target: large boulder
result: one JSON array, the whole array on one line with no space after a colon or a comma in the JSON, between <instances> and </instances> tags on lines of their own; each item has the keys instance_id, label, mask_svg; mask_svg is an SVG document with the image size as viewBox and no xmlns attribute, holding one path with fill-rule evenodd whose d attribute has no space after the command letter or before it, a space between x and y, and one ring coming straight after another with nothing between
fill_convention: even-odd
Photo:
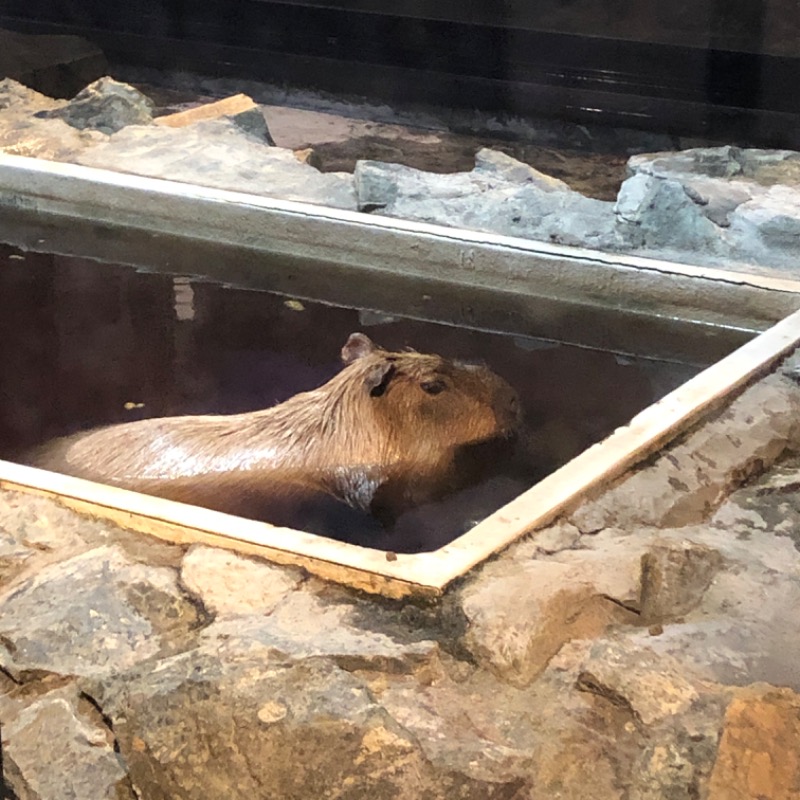
<instances>
[{"instance_id":1,"label":"large boulder","mask_svg":"<svg viewBox=\"0 0 800 800\"><path fill-rule=\"evenodd\" d=\"M354 175L359 210L401 218L554 242L600 248L611 246L614 239L614 221L611 203L589 198L569 189L567 185L499 152L483 149L476 156L476 166L471 172L442 175L395 164L370 161L358 161Z\"/></svg>"},{"instance_id":2,"label":"large boulder","mask_svg":"<svg viewBox=\"0 0 800 800\"><path fill-rule=\"evenodd\" d=\"M737 261L764 268L794 271L796 264L796 244L800 229L800 153L794 151L748 149L727 146L633 156L628 163L629 178L622 184L616 208L621 235L628 246L655 253L664 248L666 257L736 268Z\"/></svg>"},{"instance_id":3,"label":"large boulder","mask_svg":"<svg viewBox=\"0 0 800 800\"><path fill-rule=\"evenodd\" d=\"M244 131L230 118L203 121L181 128L135 125L129 126L112 135L108 140L77 155L74 160L81 164L217 188L351 209L356 205L351 175L336 173L322 173L307 164L300 163L292 151L268 145L266 141Z\"/></svg>"},{"instance_id":4,"label":"large boulder","mask_svg":"<svg viewBox=\"0 0 800 800\"><path fill-rule=\"evenodd\" d=\"M128 125L147 124L152 120L154 104L148 97L133 87L105 76L87 86L66 104L55 109L40 111L38 116L61 118L73 128L81 130L90 129L109 134L115 133Z\"/></svg>"}]
</instances>

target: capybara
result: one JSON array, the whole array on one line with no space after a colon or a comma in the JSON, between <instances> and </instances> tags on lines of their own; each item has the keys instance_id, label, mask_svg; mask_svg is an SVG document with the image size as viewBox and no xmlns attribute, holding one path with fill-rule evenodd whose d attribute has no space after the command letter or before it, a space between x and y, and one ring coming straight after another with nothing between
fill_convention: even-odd
<instances>
[{"instance_id":1,"label":"capybara","mask_svg":"<svg viewBox=\"0 0 800 800\"><path fill-rule=\"evenodd\" d=\"M389 352L374 344L365 334L353 333L340 351L345 368L321 387L297 395L271 408L239 414L165 417L118 424L56 440L38 449L27 461L33 465L158 496L285 524L281 508L294 498L332 498L390 524L400 512L468 485L485 459L485 445L511 440L518 429L520 414L517 393L489 368L411 351ZM476 463L470 463L469 450L476 450Z\"/></svg>"}]
</instances>

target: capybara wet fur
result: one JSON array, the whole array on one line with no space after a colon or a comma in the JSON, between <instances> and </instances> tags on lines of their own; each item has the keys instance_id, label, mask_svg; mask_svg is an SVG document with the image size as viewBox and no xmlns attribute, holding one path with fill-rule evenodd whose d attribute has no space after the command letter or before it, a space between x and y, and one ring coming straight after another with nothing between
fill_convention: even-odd
<instances>
[{"instance_id":1,"label":"capybara wet fur","mask_svg":"<svg viewBox=\"0 0 800 800\"><path fill-rule=\"evenodd\" d=\"M323 529L349 523L349 515L366 513L388 527L402 511L437 499L481 479L517 433L521 419L517 393L489 368L412 351L390 352L374 344L365 334L353 333L340 351L345 367L326 384L267 409L231 415L197 415L147 419L100 428L53 441L30 454L26 462L63 473L221 511L314 530L316 519L303 525L297 514L326 518Z\"/></svg>"}]
</instances>

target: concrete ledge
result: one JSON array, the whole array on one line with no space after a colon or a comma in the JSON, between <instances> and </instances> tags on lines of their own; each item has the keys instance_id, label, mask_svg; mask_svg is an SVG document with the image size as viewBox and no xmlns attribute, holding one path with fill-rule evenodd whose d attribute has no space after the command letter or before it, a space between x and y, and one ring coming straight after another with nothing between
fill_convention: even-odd
<instances>
[{"instance_id":1,"label":"concrete ledge","mask_svg":"<svg viewBox=\"0 0 800 800\"><path fill-rule=\"evenodd\" d=\"M0 210L44 216L52 215L231 246L260 253L289 257L319 264L330 263L360 272L364 277L390 275L410 280L432 280L598 309L613 309L617 314L668 318L708 327L760 331L800 307L800 282L634 257L628 257L446 227L375 217L363 214L73 165L0 154ZM249 270L247 276L225 274L218 265L197 263L193 269L197 274L246 285L258 285L258 270Z\"/></svg>"}]
</instances>

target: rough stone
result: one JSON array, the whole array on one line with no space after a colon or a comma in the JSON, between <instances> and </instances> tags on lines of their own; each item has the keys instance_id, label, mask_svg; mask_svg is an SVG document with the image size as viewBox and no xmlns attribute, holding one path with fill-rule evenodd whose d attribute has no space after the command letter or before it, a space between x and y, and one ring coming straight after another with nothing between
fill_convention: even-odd
<instances>
[{"instance_id":1,"label":"rough stone","mask_svg":"<svg viewBox=\"0 0 800 800\"><path fill-rule=\"evenodd\" d=\"M688 710L699 697L699 692L693 682L686 677L686 671L679 662L666 656L657 657L653 650L630 645L618 639L596 643L590 650L578 679L580 688L607 698L611 701L629 707L637 719L645 726L651 726Z\"/></svg>"},{"instance_id":2,"label":"rough stone","mask_svg":"<svg viewBox=\"0 0 800 800\"><path fill-rule=\"evenodd\" d=\"M707 546L687 540L680 543L655 543L642 558L642 578L640 612L643 622L648 623L665 620L683 615L698 605L722 564L722 558L719 552Z\"/></svg>"},{"instance_id":3,"label":"rough stone","mask_svg":"<svg viewBox=\"0 0 800 800\"><path fill-rule=\"evenodd\" d=\"M562 184L503 154L481 151L471 172L440 175L394 164L358 161L354 175L359 209L402 218L556 242L595 247L611 246L614 239L614 221L610 203L585 197Z\"/></svg>"},{"instance_id":4,"label":"rough stone","mask_svg":"<svg viewBox=\"0 0 800 800\"><path fill-rule=\"evenodd\" d=\"M629 175L642 174L661 177L699 175L714 178L729 179L743 174L741 159L742 149L732 146L706 148L693 148L682 151L642 154L632 156L628 162Z\"/></svg>"},{"instance_id":5,"label":"rough stone","mask_svg":"<svg viewBox=\"0 0 800 800\"><path fill-rule=\"evenodd\" d=\"M18 798L36 800L131 800L135 797L124 764L114 749L114 736L97 711L80 693L73 682L51 688L45 683L40 686L20 688L0 696L0 715L3 721L3 756L10 787ZM46 741L46 758L43 745Z\"/></svg>"},{"instance_id":6,"label":"rough stone","mask_svg":"<svg viewBox=\"0 0 800 800\"><path fill-rule=\"evenodd\" d=\"M688 197L698 206L698 210L712 222L723 229L731 226L731 214L741 205L748 202L757 196L764 194L765 190L750 182L738 181L733 182L716 180L712 178L694 177L683 179L681 182Z\"/></svg>"},{"instance_id":7,"label":"rough stone","mask_svg":"<svg viewBox=\"0 0 800 800\"><path fill-rule=\"evenodd\" d=\"M708 796L709 800L792 800L800 795L800 695L788 690L765 686L754 686L738 693L727 709L716 763L711 777Z\"/></svg>"},{"instance_id":8,"label":"rough stone","mask_svg":"<svg viewBox=\"0 0 800 800\"><path fill-rule=\"evenodd\" d=\"M357 798L367 796L400 796L442 798L505 798L520 780L478 780L446 766L429 763L416 741L376 702L363 679L320 655L330 648L321 632L338 634L322 621L317 634L295 651L297 661L255 642L249 648L244 641L251 635L263 635L274 619L261 617L261 633L254 627L243 629L232 624L205 637L201 647L124 677L112 676L93 687L93 693L111 719L132 778L142 796L155 800L179 797L189 800L263 796L264 792L289 800L313 797ZM300 639L295 616L295 630L285 632Z\"/></svg>"},{"instance_id":9,"label":"rough stone","mask_svg":"<svg viewBox=\"0 0 800 800\"><path fill-rule=\"evenodd\" d=\"M565 182L544 173L527 164L523 163L503 152L482 147L475 155L475 166L473 173L477 176L482 176L489 180L501 180L509 183L530 184L546 192L571 192L570 188Z\"/></svg>"},{"instance_id":10,"label":"rough stone","mask_svg":"<svg viewBox=\"0 0 800 800\"><path fill-rule=\"evenodd\" d=\"M0 589L25 571L31 574L48 564L63 560L98 545L116 541L130 540L131 536L112 524L86 520L82 521L53 499L21 492L5 491L0 493ZM138 542L137 546L144 546L145 542Z\"/></svg>"},{"instance_id":11,"label":"rough stone","mask_svg":"<svg viewBox=\"0 0 800 800\"><path fill-rule=\"evenodd\" d=\"M714 516L712 524L719 529L735 531L741 538L749 541L755 538L771 538L767 532L779 537L786 537L791 541L796 550L800 552L800 457L792 456L775 465L770 471L729 497Z\"/></svg>"},{"instance_id":12,"label":"rough stone","mask_svg":"<svg viewBox=\"0 0 800 800\"><path fill-rule=\"evenodd\" d=\"M461 590L460 606L468 625L463 642L478 663L515 686L525 687L537 678L564 643L574 639L595 637L614 622L629 621L633 614L610 600L591 578L601 573L594 563L591 577L585 565L574 565L555 562L530 560L526 562L500 563L487 566L478 577Z\"/></svg>"},{"instance_id":13,"label":"rough stone","mask_svg":"<svg viewBox=\"0 0 800 800\"><path fill-rule=\"evenodd\" d=\"M217 101L200 105L178 112L155 118L155 124L170 127L183 127L204 120L216 119L222 117L230 118L243 131L263 140L268 144L274 147L275 143L270 133L264 113L251 98L243 94L237 94Z\"/></svg>"},{"instance_id":14,"label":"rough stone","mask_svg":"<svg viewBox=\"0 0 800 800\"><path fill-rule=\"evenodd\" d=\"M154 655L179 649L187 633L200 623L198 612L178 588L175 572L171 569L148 566L131 561L118 545L98 547L58 563L51 564L29 576L22 575L0 594L0 657L6 670L15 675L32 670L44 670L61 674L104 675L118 672Z\"/></svg>"},{"instance_id":15,"label":"rough stone","mask_svg":"<svg viewBox=\"0 0 800 800\"><path fill-rule=\"evenodd\" d=\"M298 591L291 594L267 616L222 617L203 630L199 639L200 649L237 659L243 657L262 658L265 662L327 657L344 668L388 671L394 673L411 673L438 658L439 647L436 642L415 637L399 639L377 630L359 625L356 608L350 603L326 602L308 591Z\"/></svg>"},{"instance_id":16,"label":"rough stone","mask_svg":"<svg viewBox=\"0 0 800 800\"><path fill-rule=\"evenodd\" d=\"M8 154L56 160L70 160L75 154L98 140L105 140L106 136L98 131L91 130L79 131L60 119L34 115L38 112L48 112L62 108L66 101L53 99L40 94L10 79L0 80L0 147L0 151Z\"/></svg>"},{"instance_id":17,"label":"rough stone","mask_svg":"<svg viewBox=\"0 0 800 800\"><path fill-rule=\"evenodd\" d=\"M631 630L626 637L631 647L646 649L671 658L682 664L684 669L705 681L734 686L743 686L757 680L800 689L800 675L796 667L800 654L800 641L792 634L794 610L800 603L800 557L789 540L766 532L749 539L741 538L740 529L722 529L709 526L700 526L688 530L683 528L684 535L720 551L726 561L696 607L680 618L656 627ZM680 531L673 531L678 544Z\"/></svg>"},{"instance_id":18,"label":"rough stone","mask_svg":"<svg viewBox=\"0 0 800 800\"><path fill-rule=\"evenodd\" d=\"M628 175L643 174L684 179L696 176L735 182L751 181L766 186L777 183L800 184L800 153L795 151L746 148L731 146L686 149L682 151L641 154L632 156L628 162Z\"/></svg>"},{"instance_id":19,"label":"rough stone","mask_svg":"<svg viewBox=\"0 0 800 800\"><path fill-rule=\"evenodd\" d=\"M738 245L741 249L748 249L757 255L766 255L768 250L777 254L786 253L790 256L795 253L800 232L800 189L783 185L772 187L753 199L739 205L730 214L731 231L739 238Z\"/></svg>"},{"instance_id":20,"label":"rough stone","mask_svg":"<svg viewBox=\"0 0 800 800\"><path fill-rule=\"evenodd\" d=\"M156 126L129 126L110 137L107 143L100 144L78 155L75 160L82 164L109 169L120 169L140 175L163 178L217 188L323 204L339 208L355 209L355 197L351 176L337 173L321 173L309 165L300 163L291 151L269 146L239 129L233 121L221 119L202 121L184 128L172 128Z\"/></svg>"},{"instance_id":21,"label":"rough stone","mask_svg":"<svg viewBox=\"0 0 800 800\"><path fill-rule=\"evenodd\" d=\"M103 77L89 85L65 105L55 109L38 112L40 116L61 118L72 127L80 130L91 129L108 134L114 133L129 125L140 125L149 123L152 119L153 104L151 100L133 87L108 77Z\"/></svg>"},{"instance_id":22,"label":"rough stone","mask_svg":"<svg viewBox=\"0 0 800 800\"><path fill-rule=\"evenodd\" d=\"M686 249L716 252L720 244L718 228L703 212L687 193L683 185L677 181L638 173L624 182L621 188L614 208L619 233L628 247L651 250L668 249Z\"/></svg>"},{"instance_id":23,"label":"rough stone","mask_svg":"<svg viewBox=\"0 0 800 800\"><path fill-rule=\"evenodd\" d=\"M534 533L531 542L537 553L552 554L570 549L579 544L581 534L577 527L564 520L559 520L555 523Z\"/></svg>"},{"instance_id":24,"label":"rough stone","mask_svg":"<svg viewBox=\"0 0 800 800\"><path fill-rule=\"evenodd\" d=\"M722 413L661 452L654 463L626 476L596 500L582 503L568 518L585 534L609 527L617 528L644 525L659 527L677 527L697 523L708 518L730 491L771 465L785 452L800 447L800 391L785 378L775 375L749 388Z\"/></svg>"},{"instance_id":25,"label":"rough stone","mask_svg":"<svg viewBox=\"0 0 800 800\"><path fill-rule=\"evenodd\" d=\"M628 163L630 178L623 183L617 205L622 237L629 246L652 249L660 246L669 250L669 256L685 261L691 251L694 263L718 264L727 269L741 269L737 262L785 271L794 270L796 242L800 228L800 154L794 151L746 149L727 146L633 156ZM676 186L682 187L691 205L681 198ZM673 187L665 195L663 187L666 183Z\"/></svg>"},{"instance_id":26,"label":"rough stone","mask_svg":"<svg viewBox=\"0 0 800 800\"><path fill-rule=\"evenodd\" d=\"M275 142L269 130L266 118L263 112L258 108L253 108L230 116L231 121L239 128L246 133L258 139L262 140L268 145L275 146ZM312 159L297 159L304 163L314 166Z\"/></svg>"},{"instance_id":27,"label":"rough stone","mask_svg":"<svg viewBox=\"0 0 800 800\"><path fill-rule=\"evenodd\" d=\"M270 614L281 600L301 583L302 578L289 570L277 567L221 549L199 545L191 547L184 558L181 570L181 578L185 587L198 596L207 610L216 615L259 614Z\"/></svg>"}]
</instances>

